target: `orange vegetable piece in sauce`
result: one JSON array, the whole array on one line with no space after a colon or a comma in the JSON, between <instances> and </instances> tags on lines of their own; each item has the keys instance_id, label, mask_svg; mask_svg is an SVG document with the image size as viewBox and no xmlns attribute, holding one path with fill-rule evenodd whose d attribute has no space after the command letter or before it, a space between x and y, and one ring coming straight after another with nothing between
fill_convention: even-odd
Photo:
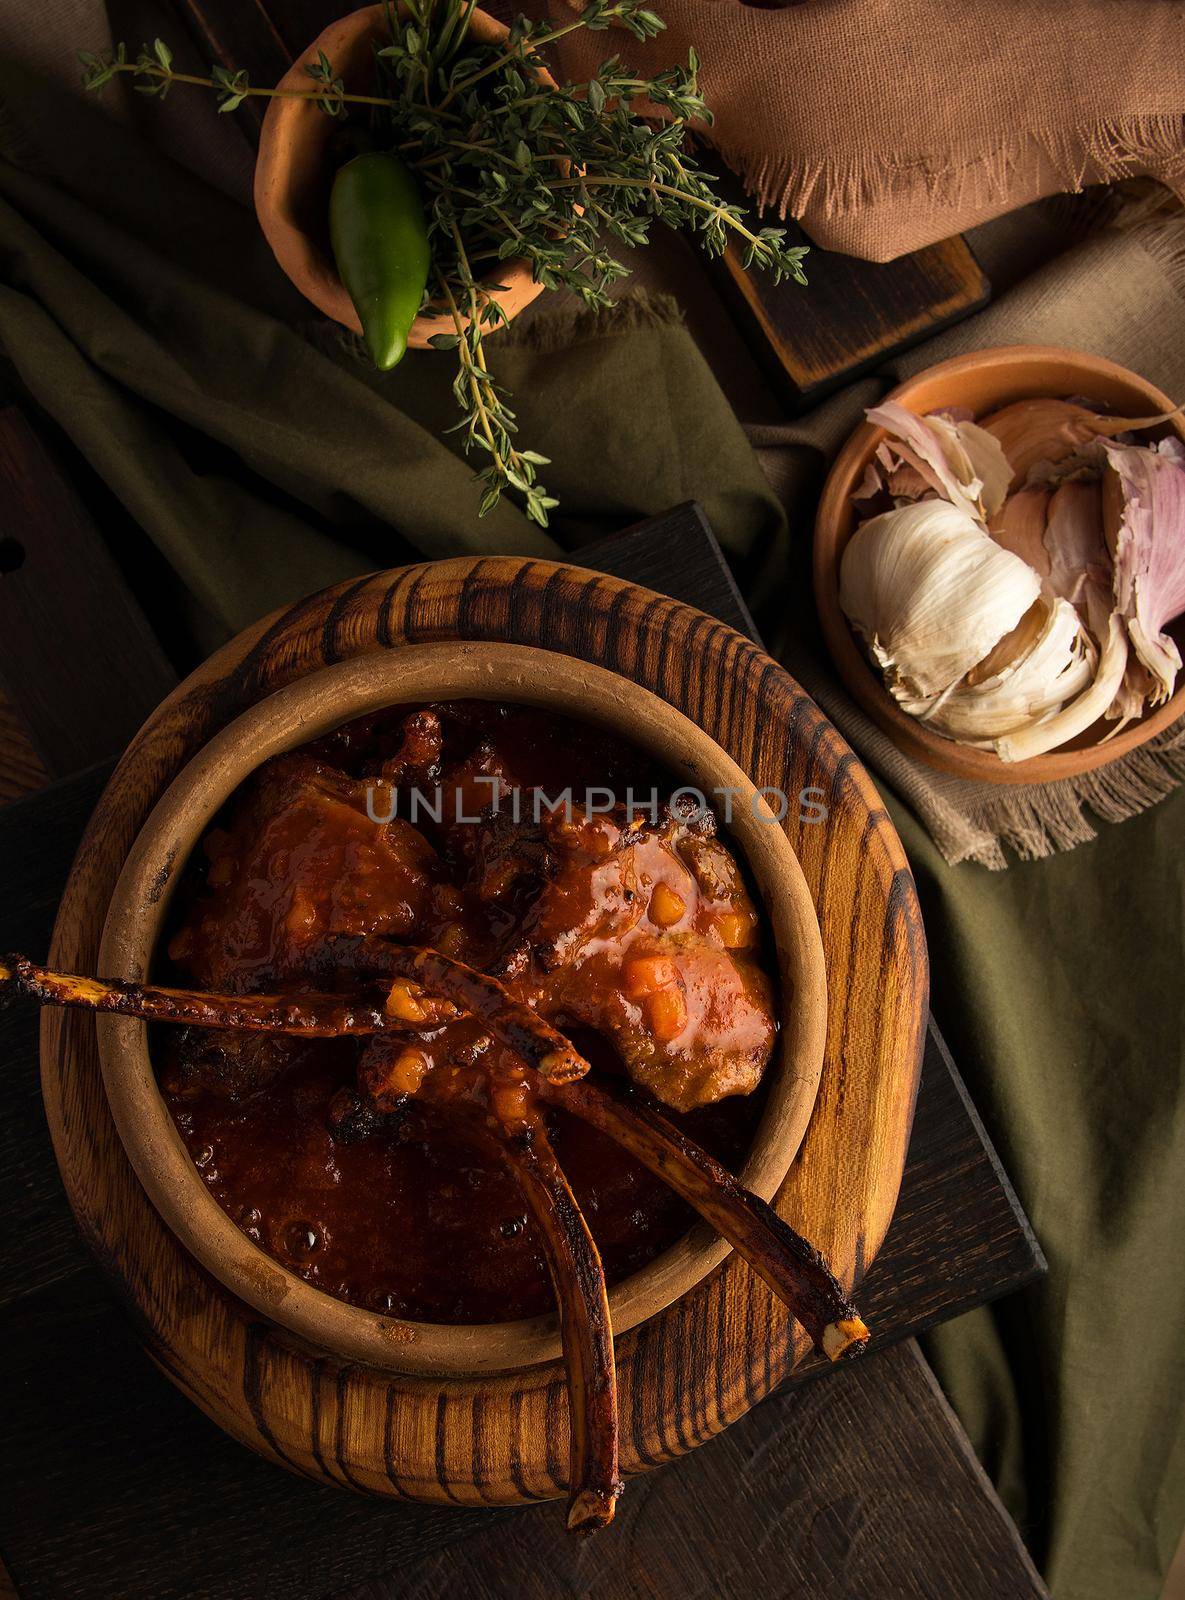
<instances>
[{"instance_id":1,"label":"orange vegetable piece in sauce","mask_svg":"<svg viewBox=\"0 0 1185 1600\"><path fill-rule=\"evenodd\" d=\"M665 883L660 882L654 887L649 906L649 915L652 922L659 927L670 927L678 923L684 916L686 909L686 902L682 895Z\"/></svg>"},{"instance_id":2,"label":"orange vegetable piece in sauce","mask_svg":"<svg viewBox=\"0 0 1185 1600\"><path fill-rule=\"evenodd\" d=\"M623 963L622 974L624 991L629 998L639 1000L675 983L677 975L673 961L664 955L634 956Z\"/></svg>"},{"instance_id":3,"label":"orange vegetable piece in sauce","mask_svg":"<svg viewBox=\"0 0 1185 1600\"><path fill-rule=\"evenodd\" d=\"M408 979L395 979L391 984L385 1006L386 1011L393 1017L413 1025L423 1024L428 1018L429 1012L423 1002L421 990Z\"/></svg>"},{"instance_id":4,"label":"orange vegetable piece in sauce","mask_svg":"<svg viewBox=\"0 0 1185 1600\"><path fill-rule=\"evenodd\" d=\"M715 926L725 949L743 949L752 942L754 927L753 919L741 913L726 913L715 918Z\"/></svg>"},{"instance_id":5,"label":"orange vegetable piece in sauce","mask_svg":"<svg viewBox=\"0 0 1185 1600\"><path fill-rule=\"evenodd\" d=\"M649 1023L655 1038L663 1042L675 1039L686 1027L688 1019L688 1009L683 993L677 986L661 989L647 998L645 1007Z\"/></svg>"}]
</instances>

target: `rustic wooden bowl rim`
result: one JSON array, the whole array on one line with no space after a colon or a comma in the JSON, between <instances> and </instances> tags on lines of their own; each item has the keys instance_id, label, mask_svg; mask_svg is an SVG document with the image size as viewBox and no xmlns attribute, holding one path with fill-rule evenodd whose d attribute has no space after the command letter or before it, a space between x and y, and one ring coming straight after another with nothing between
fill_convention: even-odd
<instances>
[{"instance_id":1,"label":"rustic wooden bowl rim","mask_svg":"<svg viewBox=\"0 0 1185 1600\"><path fill-rule=\"evenodd\" d=\"M886 431L865 421L854 430L837 457L825 483L816 519L813 555L813 579L816 604L828 652L848 692L904 753L945 774L1003 785L1033 784L1074 777L1116 761L1161 733L1185 713L1185 684L1164 704L1104 743L1072 744L1024 761L1008 764L993 752L961 745L932 731L898 707L868 659L839 605L839 566L844 549L856 526L851 498ZM1107 405L1121 415L1142 416L1172 412L1176 403L1148 381L1113 361L1085 352L1053 346L1017 345L976 351L943 361L904 381L885 397L921 414L966 403L965 396L985 389L992 397L972 407L977 412L1041 394L1059 398L1080 395ZM1177 415L1170 424L1185 442L1185 419Z\"/></svg>"},{"instance_id":2,"label":"rustic wooden bowl rim","mask_svg":"<svg viewBox=\"0 0 1185 1600\"><path fill-rule=\"evenodd\" d=\"M771 811L743 772L704 731L653 693L612 671L551 651L507 643L448 643L405 646L318 670L265 697L214 736L184 767L154 807L128 855L108 908L98 963L101 974L135 980L146 976L173 892L193 845L224 800L264 759L307 741L359 715L389 705L460 696L508 700L553 708L611 728L660 755L665 766L706 792L716 784L737 787L747 798L734 804L731 836L742 850L773 928L780 988L781 1037L770 1094L742 1177L755 1192L772 1200L789 1169L809 1123L821 1073L826 1029L826 983L821 935L810 894L796 856ZM241 1233L203 1184L157 1088L143 1022L105 1015L96 1021L105 1090L121 1140L148 1196L184 1246L231 1292L309 1343L342 1359L408 1372L440 1374L508 1370L556 1359L561 1349L555 1315L478 1327L408 1322L346 1305L291 1274ZM701 1224L653 1262L610 1290L614 1331L621 1334L679 1299L724 1259L730 1247Z\"/></svg>"},{"instance_id":3,"label":"rustic wooden bowl rim","mask_svg":"<svg viewBox=\"0 0 1185 1600\"><path fill-rule=\"evenodd\" d=\"M301 293L326 315L357 334L361 332L360 320L328 252L302 221L309 175L321 166L325 146L333 130L333 121L308 101L276 97L269 101L261 129L254 179L254 202L258 221L282 269ZM385 27L383 4L364 6L330 24L296 60L276 87L306 90L312 83L305 69L322 51L336 68L342 62L347 88L357 88L354 53ZM545 286L536 282L529 260L515 258L497 264L484 276L485 291L510 320L542 293ZM419 315L408 335L408 346L424 350L433 336L452 329L448 317ZM469 22L473 36L489 43L507 37L507 26L483 10L475 9ZM540 82L555 87L555 81L542 64L534 69ZM324 212L328 216L328 185L325 181Z\"/></svg>"}]
</instances>

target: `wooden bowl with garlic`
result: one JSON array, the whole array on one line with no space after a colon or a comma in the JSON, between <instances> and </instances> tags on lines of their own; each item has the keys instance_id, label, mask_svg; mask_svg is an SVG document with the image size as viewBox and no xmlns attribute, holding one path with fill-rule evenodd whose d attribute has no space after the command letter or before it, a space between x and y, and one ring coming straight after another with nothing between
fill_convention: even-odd
<instances>
[{"instance_id":1,"label":"wooden bowl with garlic","mask_svg":"<svg viewBox=\"0 0 1185 1600\"><path fill-rule=\"evenodd\" d=\"M1185 424L1175 402L1137 374L1097 356L1053 347L1019 346L980 351L944 362L909 380L872 409L840 453L825 484L814 533L814 590L824 638L841 679L859 704L905 753L943 772L974 780L1016 785L1071 777L1119 758L1158 734L1185 712L1185 683L1178 687L1185 633Z\"/></svg>"}]
</instances>

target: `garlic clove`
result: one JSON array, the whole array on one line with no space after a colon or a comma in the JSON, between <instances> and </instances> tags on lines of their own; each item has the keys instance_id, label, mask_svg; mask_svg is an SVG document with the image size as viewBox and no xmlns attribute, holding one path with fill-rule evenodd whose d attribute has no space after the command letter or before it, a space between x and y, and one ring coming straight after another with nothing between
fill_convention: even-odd
<instances>
[{"instance_id":1,"label":"garlic clove","mask_svg":"<svg viewBox=\"0 0 1185 1600\"><path fill-rule=\"evenodd\" d=\"M1012 485L1027 484L1031 472L1040 463L1058 461L1095 435L1091 424L1093 415L1087 408L1069 401L1043 397L1015 402L981 418L979 426L997 440L1012 468Z\"/></svg>"},{"instance_id":2,"label":"garlic clove","mask_svg":"<svg viewBox=\"0 0 1185 1600\"><path fill-rule=\"evenodd\" d=\"M1003 636L981 661L974 666L955 687L977 688L1005 673L1032 649L1048 625L1050 608L1044 597L1039 597L1012 630Z\"/></svg>"},{"instance_id":3,"label":"garlic clove","mask_svg":"<svg viewBox=\"0 0 1185 1600\"><path fill-rule=\"evenodd\" d=\"M994 749L1001 759L1010 762L1025 760L1057 748L1091 727L1106 714L1123 682L1129 654L1126 630L1119 612L1112 611L1104 624L1100 618L1107 610L1097 591L1088 599L1092 612L1092 630L1104 641L1094 677L1089 686L1047 719L994 740Z\"/></svg>"},{"instance_id":4,"label":"garlic clove","mask_svg":"<svg viewBox=\"0 0 1185 1600\"><path fill-rule=\"evenodd\" d=\"M1102 490L1099 482L1065 482L1049 497L1047 522L1043 537L1047 558L1047 592L1067 599L1084 613L1086 585L1090 576L1109 576L1111 563L1103 532Z\"/></svg>"},{"instance_id":5,"label":"garlic clove","mask_svg":"<svg viewBox=\"0 0 1185 1600\"><path fill-rule=\"evenodd\" d=\"M1001 508L989 521L988 531L997 543L1026 562L1043 578L1047 578L1051 569L1051 557L1045 539L1048 509L1051 496L1049 489L1039 486L1021 488L1010 494Z\"/></svg>"},{"instance_id":6,"label":"garlic clove","mask_svg":"<svg viewBox=\"0 0 1185 1600\"><path fill-rule=\"evenodd\" d=\"M853 626L863 635L870 653L885 674L890 691L910 697L931 697L954 685L1021 621L1040 593L1039 576L1023 561L994 542L971 514L942 500L927 500L876 516L858 528L846 547L840 564L840 606Z\"/></svg>"},{"instance_id":7,"label":"garlic clove","mask_svg":"<svg viewBox=\"0 0 1185 1600\"><path fill-rule=\"evenodd\" d=\"M1105 448L1107 462L1102 499L1106 541L1113 558L1115 603L1126 622L1136 654L1155 681L1149 703L1160 704L1170 696L1182 661L1177 645L1163 629L1185 610L1185 452L1177 441L1169 440L1154 448L1108 444Z\"/></svg>"},{"instance_id":8,"label":"garlic clove","mask_svg":"<svg viewBox=\"0 0 1185 1600\"><path fill-rule=\"evenodd\" d=\"M1015 630L957 685L928 701L899 699L903 709L946 737L987 748L1003 737L1022 732L1058 712L1064 702L1088 687L1094 675L1099 655L1075 610L1066 600L1039 598Z\"/></svg>"}]
</instances>

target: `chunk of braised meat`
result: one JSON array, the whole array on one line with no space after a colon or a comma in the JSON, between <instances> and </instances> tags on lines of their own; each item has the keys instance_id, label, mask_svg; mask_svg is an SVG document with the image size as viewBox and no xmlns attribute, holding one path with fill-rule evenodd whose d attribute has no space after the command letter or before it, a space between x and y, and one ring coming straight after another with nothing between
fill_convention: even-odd
<instances>
[{"instance_id":1,"label":"chunk of braised meat","mask_svg":"<svg viewBox=\"0 0 1185 1600\"><path fill-rule=\"evenodd\" d=\"M462 910L461 895L447 880L437 855L423 835L406 820L376 821L368 814L368 784L300 754L272 760L261 768L226 826L207 833L205 885L169 947L170 959L203 984L233 994L289 980L321 976L316 952L326 939L338 933L435 941Z\"/></svg>"},{"instance_id":2,"label":"chunk of braised meat","mask_svg":"<svg viewBox=\"0 0 1185 1600\"><path fill-rule=\"evenodd\" d=\"M470 882L478 900L485 904L509 903L512 899L532 894L544 882L552 857L542 826L524 814L516 821L513 801L506 801L486 814L474 828L470 853Z\"/></svg>"},{"instance_id":3,"label":"chunk of braised meat","mask_svg":"<svg viewBox=\"0 0 1185 1600\"><path fill-rule=\"evenodd\" d=\"M518 787L513 773L498 747L489 738L481 738L467 754L444 770L434 804L439 816L438 831L445 856L457 867L473 863L480 827L492 812L496 814L511 806L510 795Z\"/></svg>"},{"instance_id":4,"label":"chunk of braised meat","mask_svg":"<svg viewBox=\"0 0 1185 1600\"><path fill-rule=\"evenodd\" d=\"M531 1133L543 1124L536 1088L536 1075L519 1054L500 1043L478 1018L466 1016L448 1024L432 1036L408 1041L378 1034L368 1041L359 1063L358 1080L362 1099L384 1114L396 1113L414 1098L421 1104L449 1111L462 1111L497 1123L501 1130L516 1134Z\"/></svg>"},{"instance_id":5,"label":"chunk of braised meat","mask_svg":"<svg viewBox=\"0 0 1185 1600\"><path fill-rule=\"evenodd\" d=\"M389 1112L385 1112L359 1090L344 1086L332 1096L327 1113L327 1125L335 1143L359 1144L377 1135L398 1137L407 1130L407 1107L402 1101Z\"/></svg>"},{"instance_id":6,"label":"chunk of braised meat","mask_svg":"<svg viewBox=\"0 0 1185 1600\"><path fill-rule=\"evenodd\" d=\"M677 815L667 809L656 823L617 810L611 814L558 813L542 822L547 852L546 882L522 921L520 941L504 966L512 991L555 1021L593 1027L611 1040L631 1077L674 1109L683 1111L756 1088L770 1057L776 1036L771 985L758 964L758 919L734 857L715 837L712 817Z\"/></svg>"},{"instance_id":7,"label":"chunk of braised meat","mask_svg":"<svg viewBox=\"0 0 1185 1600\"><path fill-rule=\"evenodd\" d=\"M292 1067L300 1048L288 1037L262 1033L252 1033L232 1028L214 1029L173 1027L164 1032L159 1080L164 1091L184 1101L207 1093L232 1101L241 1100L272 1083Z\"/></svg>"},{"instance_id":8,"label":"chunk of braised meat","mask_svg":"<svg viewBox=\"0 0 1185 1600\"><path fill-rule=\"evenodd\" d=\"M303 753L319 762L357 778L389 778L399 784L433 782L439 777L446 736L438 708L427 706L410 712L396 706L358 717L303 747Z\"/></svg>"},{"instance_id":9,"label":"chunk of braised meat","mask_svg":"<svg viewBox=\"0 0 1185 1600\"><path fill-rule=\"evenodd\" d=\"M382 777L393 783L421 785L434 782L440 777L444 738L444 732L439 714L431 708L425 708L408 715L400 727L400 743L395 755L382 763L380 771Z\"/></svg>"}]
</instances>

